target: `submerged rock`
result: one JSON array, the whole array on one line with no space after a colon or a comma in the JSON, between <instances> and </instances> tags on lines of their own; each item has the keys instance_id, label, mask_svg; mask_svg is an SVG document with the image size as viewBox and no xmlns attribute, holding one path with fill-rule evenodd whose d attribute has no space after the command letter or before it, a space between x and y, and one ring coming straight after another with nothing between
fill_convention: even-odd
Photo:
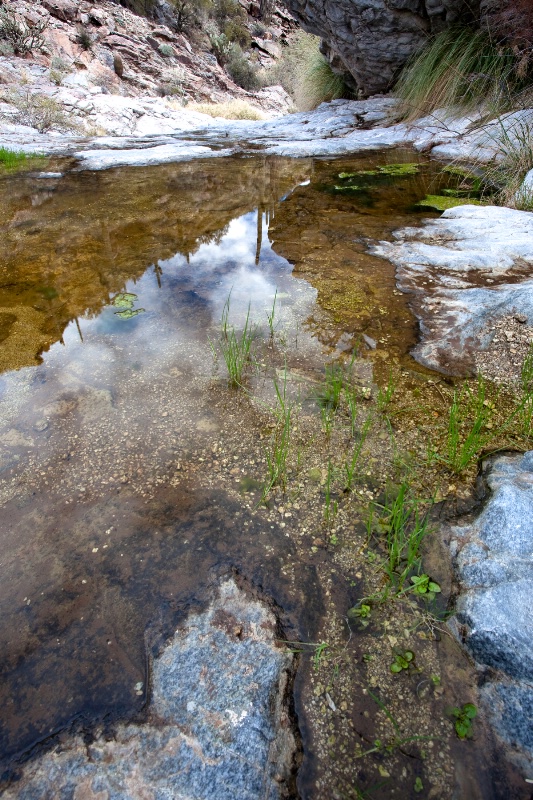
<instances>
[{"instance_id":1,"label":"submerged rock","mask_svg":"<svg viewBox=\"0 0 533 800\"><path fill-rule=\"evenodd\" d=\"M296 739L288 708L293 656L277 639L277 620L268 606L246 596L231 579L220 585L219 595L203 613L191 615L152 665L151 698L145 724L119 724L113 738L100 734L89 744L80 736L65 742L25 766L19 783L6 790L4 797L26 799L38 797L104 797L108 800L121 800L126 797L166 797L200 800L276 800L292 793L297 751ZM142 683L135 689L142 693Z\"/></svg>"},{"instance_id":2,"label":"submerged rock","mask_svg":"<svg viewBox=\"0 0 533 800\"><path fill-rule=\"evenodd\" d=\"M447 210L440 218L426 221L424 227L403 229L395 233L396 242L383 242L371 249L373 253L389 259L396 265L399 289L413 295L412 307L420 321L421 341L413 350L413 356L426 366L449 374L464 375L474 370L476 352L487 350L496 334L496 324L500 319L518 314L533 325L533 282L529 276L533 261L533 214L506 208L467 204Z\"/></svg>"},{"instance_id":3,"label":"submerged rock","mask_svg":"<svg viewBox=\"0 0 533 800\"><path fill-rule=\"evenodd\" d=\"M533 450L524 455L512 457L506 456L487 461L484 466L485 480L493 493L481 514L471 523L450 528L450 543L461 591L457 604L456 619L462 629L456 628L479 665L493 669L480 694L497 733L510 748L512 759L527 772L533 768Z\"/></svg>"}]
</instances>

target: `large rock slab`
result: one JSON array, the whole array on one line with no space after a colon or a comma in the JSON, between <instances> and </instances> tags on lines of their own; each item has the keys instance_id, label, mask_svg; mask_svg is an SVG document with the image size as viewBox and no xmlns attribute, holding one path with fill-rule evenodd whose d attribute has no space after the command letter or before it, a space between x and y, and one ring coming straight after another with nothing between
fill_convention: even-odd
<instances>
[{"instance_id":1,"label":"large rock slab","mask_svg":"<svg viewBox=\"0 0 533 800\"><path fill-rule=\"evenodd\" d=\"M526 772L533 770L533 450L521 456L503 456L484 463L484 477L492 493L482 512L472 522L449 529L450 544L461 592L457 602L456 620L460 627L456 629L477 662L484 669L491 668L480 694L497 733L510 748L512 757Z\"/></svg>"},{"instance_id":2,"label":"large rock slab","mask_svg":"<svg viewBox=\"0 0 533 800\"><path fill-rule=\"evenodd\" d=\"M185 800L277 800L292 794L297 750L294 729L288 712L293 656L277 639L277 619L267 605L249 598L230 578L221 585L218 596L203 613L191 615L152 665L151 700L145 724L120 724L112 738L100 734L89 745L81 736L65 741L26 766L18 783L7 789L3 797L23 800L65 797L122 800L126 798L157 797Z\"/></svg>"},{"instance_id":3,"label":"large rock slab","mask_svg":"<svg viewBox=\"0 0 533 800\"><path fill-rule=\"evenodd\" d=\"M502 207L465 205L446 210L439 219L427 220L423 227L403 229L395 233L395 242L382 242L371 250L376 254L388 258L396 265L398 285L402 291L412 294L412 307L420 321L421 341L414 349L413 356L424 365L449 374L463 375L474 371L476 354L489 348L494 338L498 321L516 313L531 325L533 321L533 281L530 276L533 263L533 214Z\"/></svg>"}]
</instances>

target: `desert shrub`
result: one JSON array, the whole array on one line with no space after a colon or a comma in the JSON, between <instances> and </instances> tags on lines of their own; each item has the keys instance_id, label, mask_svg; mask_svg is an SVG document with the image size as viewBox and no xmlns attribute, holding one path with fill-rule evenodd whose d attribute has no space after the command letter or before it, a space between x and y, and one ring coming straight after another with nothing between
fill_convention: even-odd
<instances>
[{"instance_id":1,"label":"desert shrub","mask_svg":"<svg viewBox=\"0 0 533 800\"><path fill-rule=\"evenodd\" d=\"M44 20L36 23L31 27L24 21L18 19L14 13L3 5L0 9L0 40L7 42L15 54L22 55L42 48L44 44L43 34L48 24Z\"/></svg>"},{"instance_id":2,"label":"desert shrub","mask_svg":"<svg viewBox=\"0 0 533 800\"><path fill-rule=\"evenodd\" d=\"M251 34L256 37L263 38L267 30L266 26L262 22L258 21L254 21L251 26Z\"/></svg>"},{"instance_id":3,"label":"desert shrub","mask_svg":"<svg viewBox=\"0 0 533 800\"><path fill-rule=\"evenodd\" d=\"M518 75L524 77L529 70L533 55L533 6L530 0L500 0L487 11L486 20L491 36L496 42L508 44L514 51L516 58Z\"/></svg>"},{"instance_id":4,"label":"desert shrub","mask_svg":"<svg viewBox=\"0 0 533 800\"><path fill-rule=\"evenodd\" d=\"M226 21L231 19L244 21L246 19L246 15L238 0L215 0L213 8L213 16L222 27Z\"/></svg>"},{"instance_id":5,"label":"desert shrub","mask_svg":"<svg viewBox=\"0 0 533 800\"><path fill-rule=\"evenodd\" d=\"M77 33L76 40L83 50L87 51L91 50L93 42L90 34L86 27L80 25L77 29Z\"/></svg>"},{"instance_id":6,"label":"desert shrub","mask_svg":"<svg viewBox=\"0 0 533 800\"><path fill-rule=\"evenodd\" d=\"M159 54L165 57L170 57L174 55L174 51L173 47L169 44L165 43L161 43L158 47L158 50Z\"/></svg>"},{"instance_id":7,"label":"desert shrub","mask_svg":"<svg viewBox=\"0 0 533 800\"><path fill-rule=\"evenodd\" d=\"M64 77L72 71L71 64L58 56L54 56L51 60L49 75L50 80L58 86L62 84Z\"/></svg>"},{"instance_id":8,"label":"desert shrub","mask_svg":"<svg viewBox=\"0 0 533 800\"><path fill-rule=\"evenodd\" d=\"M162 80L157 87L157 93L161 96L166 97L183 96L185 92L183 84L184 84L185 75L183 71L179 68L165 73Z\"/></svg>"},{"instance_id":9,"label":"desert shrub","mask_svg":"<svg viewBox=\"0 0 533 800\"><path fill-rule=\"evenodd\" d=\"M263 113L258 109L245 101L239 100L232 100L225 103L219 103L189 104L188 109L214 117L221 117L226 119L239 120L261 120L265 118Z\"/></svg>"},{"instance_id":10,"label":"desert shrub","mask_svg":"<svg viewBox=\"0 0 533 800\"><path fill-rule=\"evenodd\" d=\"M334 73L331 67L319 49L320 41L318 37L300 31L292 40L290 44L284 47L282 56L275 65L266 72L263 79L263 85L282 85L292 98L298 110L307 111L316 107L322 102L340 98L348 98L352 96L350 88L346 84L343 77Z\"/></svg>"},{"instance_id":11,"label":"desert shrub","mask_svg":"<svg viewBox=\"0 0 533 800\"><path fill-rule=\"evenodd\" d=\"M77 129L77 125L66 116L61 107L53 98L38 94L34 94L28 90L12 94L8 96L8 102L16 107L16 113L12 119L16 123L36 128L39 132L43 133L52 129L67 130Z\"/></svg>"},{"instance_id":12,"label":"desert shrub","mask_svg":"<svg viewBox=\"0 0 533 800\"><path fill-rule=\"evenodd\" d=\"M263 20L268 23L271 19L276 6L275 0L260 0L260 15Z\"/></svg>"},{"instance_id":13,"label":"desert shrub","mask_svg":"<svg viewBox=\"0 0 533 800\"><path fill-rule=\"evenodd\" d=\"M511 48L496 42L486 30L478 30L451 28L437 35L422 52L415 56L402 73L396 87L396 92L403 102L405 116L412 118L433 112L436 108L453 107L469 110L483 106L496 111L511 106L515 95L523 89L527 81L525 75L519 75L517 56Z\"/></svg>"},{"instance_id":14,"label":"desert shrub","mask_svg":"<svg viewBox=\"0 0 533 800\"><path fill-rule=\"evenodd\" d=\"M213 8L212 0L169 0L172 7L173 25L176 30L181 33L190 33L201 24L202 20Z\"/></svg>"},{"instance_id":15,"label":"desert shrub","mask_svg":"<svg viewBox=\"0 0 533 800\"><path fill-rule=\"evenodd\" d=\"M226 65L226 69L232 80L240 87L248 91L253 91L260 88L260 83L256 67L247 59L239 45L233 44L231 47Z\"/></svg>"},{"instance_id":16,"label":"desert shrub","mask_svg":"<svg viewBox=\"0 0 533 800\"><path fill-rule=\"evenodd\" d=\"M211 48L219 64L223 66L226 64L230 57L232 45L224 34L209 32L209 37Z\"/></svg>"},{"instance_id":17,"label":"desert shrub","mask_svg":"<svg viewBox=\"0 0 533 800\"><path fill-rule=\"evenodd\" d=\"M6 40L0 39L0 56L8 57L14 55L14 49L12 45Z\"/></svg>"},{"instance_id":18,"label":"desert shrub","mask_svg":"<svg viewBox=\"0 0 533 800\"><path fill-rule=\"evenodd\" d=\"M231 42L237 43L242 48L249 49L251 42L251 37L249 32L240 19L230 19L224 23L223 32L227 39Z\"/></svg>"},{"instance_id":19,"label":"desert shrub","mask_svg":"<svg viewBox=\"0 0 533 800\"><path fill-rule=\"evenodd\" d=\"M155 0L118 0L119 4L140 16L144 16L148 17L152 16L156 5Z\"/></svg>"},{"instance_id":20,"label":"desert shrub","mask_svg":"<svg viewBox=\"0 0 533 800\"><path fill-rule=\"evenodd\" d=\"M223 34L229 42L233 42L246 49L251 45L251 38L246 24L248 19L245 12L237 0L214 0L212 11L212 15L217 25L219 32Z\"/></svg>"}]
</instances>

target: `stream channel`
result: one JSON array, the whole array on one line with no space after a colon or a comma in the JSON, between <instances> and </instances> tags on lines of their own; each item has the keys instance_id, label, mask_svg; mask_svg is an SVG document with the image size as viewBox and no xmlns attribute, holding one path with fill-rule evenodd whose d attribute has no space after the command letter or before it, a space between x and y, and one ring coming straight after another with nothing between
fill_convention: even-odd
<instances>
[{"instance_id":1,"label":"stream channel","mask_svg":"<svg viewBox=\"0 0 533 800\"><path fill-rule=\"evenodd\" d=\"M27 765L77 732L88 742L96 730L110 737L118 720L142 721L150 695L150 664L179 625L206 606L221 579L231 574L276 611L281 639L300 643L290 707L299 746L294 761L295 783L283 795L310 798L513 798L513 776L499 760L491 733L480 717L474 741L458 741L445 708L476 700L476 670L441 621L452 586L448 561L435 538L426 548L424 567L442 587L442 601L431 616L421 599L385 603L362 625L347 612L379 583L379 552L369 544L365 522L371 500L379 500L386 485L411 472L416 444L403 450L394 437L410 427L381 415L376 400L392 369L398 383L391 405L408 393L426 420L423 402L444 378L418 365L408 354L418 334L407 296L396 290L392 264L368 253L369 245L422 218L414 203L454 180L435 164L404 150L339 161L253 157L217 159L153 167L80 172L71 161L48 162L45 173L25 170L0 177L3 251L0 278L0 480L2 547L0 555L1 719L0 735L4 790L13 793ZM257 331L252 347L254 361L242 389L230 388L220 348L221 319L229 297L229 323L241 330L248 311ZM277 429L275 382L294 405L286 474L261 503L271 445ZM324 413L325 365L340 364L358 405L352 424L346 406ZM417 169L382 171L362 179L363 191L347 191L339 175L417 160ZM370 415L373 421L366 433L350 492L343 491L342 471ZM389 667L395 653L408 647L416 654L417 670L394 676ZM22 797L56 797L52 789ZM273 337L267 320L274 307Z\"/></svg>"}]
</instances>

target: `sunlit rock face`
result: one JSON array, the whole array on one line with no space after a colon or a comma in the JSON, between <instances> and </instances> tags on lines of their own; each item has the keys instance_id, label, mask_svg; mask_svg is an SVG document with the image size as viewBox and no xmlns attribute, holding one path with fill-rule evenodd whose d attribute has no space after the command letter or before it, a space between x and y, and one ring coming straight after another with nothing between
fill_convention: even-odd
<instances>
[{"instance_id":1,"label":"sunlit rock face","mask_svg":"<svg viewBox=\"0 0 533 800\"><path fill-rule=\"evenodd\" d=\"M388 91L402 68L411 56L425 45L429 35L451 25L471 20L479 9L479 2L466 2L462 0L325 0L289 0L288 5L303 28L323 39L323 51L336 71L349 73L353 78L357 89L365 96Z\"/></svg>"}]
</instances>

